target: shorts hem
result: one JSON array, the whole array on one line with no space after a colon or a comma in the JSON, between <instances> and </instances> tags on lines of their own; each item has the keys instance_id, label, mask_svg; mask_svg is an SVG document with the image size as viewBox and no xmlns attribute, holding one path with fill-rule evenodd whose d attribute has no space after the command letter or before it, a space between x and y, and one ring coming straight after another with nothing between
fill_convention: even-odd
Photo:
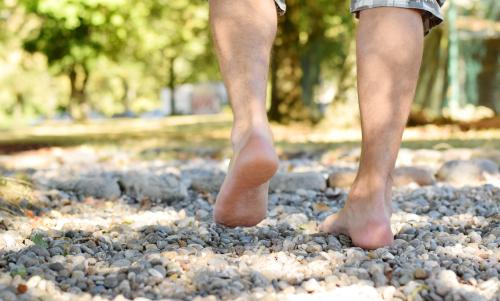
<instances>
[{"instance_id":1,"label":"shorts hem","mask_svg":"<svg viewBox=\"0 0 500 301\"><path fill-rule=\"evenodd\" d=\"M422 16L424 28L424 36L434 27L438 25L443 22L443 17L438 10L434 10L430 8L426 8L419 5L410 2L403 4L396 4L396 3L388 5L389 4L375 4L368 7L363 6L355 8L351 8L351 14L354 14L359 19L359 12L365 10L373 8L382 7L394 7L399 8L414 9L418 10L422 12Z\"/></svg>"},{"instance_id":2,"label":"shorts hem","mask_svg":"<svg viewBox=\"0 0 500 301\"><path fill-rule=\"evenodd\" d=\"M278 15L281 16L283 16L286 12L286 5L283 1L275 0L275 3Z\"/></svg>"}]
</instances>

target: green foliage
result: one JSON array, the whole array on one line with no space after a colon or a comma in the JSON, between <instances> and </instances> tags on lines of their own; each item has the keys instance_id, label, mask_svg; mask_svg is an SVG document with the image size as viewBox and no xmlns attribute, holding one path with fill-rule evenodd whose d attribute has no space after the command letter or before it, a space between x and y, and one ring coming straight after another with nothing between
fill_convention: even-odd
<instances>
[{"instance_id":1,"label":"green foliage","mask_svg":"<svg viewBox=\"0 0 500 301\"><path fill-rule=\"evenodd\" d=\"M91 110L108 116L130 110L140 113L160 107L158 93L166 86L171 88L184 83L215 80L220 78L208 29L208 0L166 0L136 1L129 0L0 0L0 119L0 128L13 121L23 123L36 117L49 118L68 112L81 119ZM287 0L288 8L287 14L279 18L279 29L272 57L270 118L280 122L299 120L318 120L324 115L319 103L328 101L332 96L337 101L355 101L354 35L355 19L349 12L349 1L337 0ZM470 58L463 62L468 70L461 98L467 96L467 102L496 108L498 68L498 39L470 41L470 46L460 46L460 52ZM447 73L447 28L442 26L426 38L427 48L415 109L441 114L448 85ZM484 20L499 20L500 6L496 0L479 1L460 1L458 16L471 16ZM329 96L322 92L327 89L335 91Z\"/></svg>"},{"instance_id":2,"label":"green foliage","mask_svg":"<svg viewBox=\"0 0 500 301\"><path fill-rule=\"evenodd\" d=\"M213 53L210 46L210 40L208 32L208 15L206 2L202 1L195 2L187 0L170 1L166 0L157 0L147 2L149 13L146 26L138 26L144 47L140 50L141 56L148 66L156 67L150 69L158 79L162 79L163 86L167 86L172 90L179 84L200 80L206 80L212 78L217 72L216 65L212 59ZM175 103L172 98L172 107L175 112Z\"/></svg>"},{"instance_id":3,"label":"green foliage","mask_svg":"<svg viewBox=\"0 0 500 301\"><path fill-rule=\"evenodd\" d=\"M20 266L11 270L11 276L13 276L13 277L17 275L22 276L20 277L25 277L27 275L27 271L25 267L24 266Z\"/></svg>"},{"instance_id":4,"label":"green foliage","mask_svg":"<svg viewBox=\"0 0 500 301\"><path fill-rule=\"evenodd\" d=\"M30 240L36 245L45 249L49 248L48 247L48 244L44 239L42 235L38 233L31 235Z\"/></svg>"},{"instance_id":5,"label":"green foliage","mask_svg":"<svg viewBox=\"0 0 500 301\"><path fill-rule=\"evenodd\" d=\"M51 73L43 70L43 62L37 62L45 74L34 74L32 65L24 69L20 66L29 55L22 54L23 58L13 69L18 70L3 80L0 73L0 86L20 86L11 93L4 94L4 102L0 91L0 102L8 103L11 110L6 112L10 115L19 110L23 116L34 107L33 115L53 115L57 108L74 113L75 117L84 117L90 109L107 114L112 114L131 109L148 110L158 106L159 90L166 85L172 86L186 82L211 80L219 76L213 59L207 26L208 22L207 2L203 1L194 2L185 0L173 1L160 0L148 1L115 0L11 0L10 10L22 11L19 19L30 20L35 24L18 40L19 45L4 52L15 51L21 46L26 51L35 55L42 54ZM47 91L34 83L36 78L22 81L19 77L26 78L27 73L41 79L47 76L52 81L57 78L57 82L45 83L45 86L54 86L52 95L42 95L40 100L28 90ZM0 28L15 22L11 18L0 23ZM47 98L56 100L54 104L47 109ZM12 32L9 40L14 40L16 35Z\"/></svg>"},{"instance_id":6,"label":"green foliage","mask_svg":"<svg viewBox=\"0 0 500 301\"><path fill-rule=\"evenodd\" d=\"M78 118L85 118L87 108L83 108L87 100L86 90L89 76L95 66L95 61L103 56L116 61L120 50L127 43L127 33L122 26L128 15L123 8L126 3L126 0L91 0L83 1L61 0L22 0L27 11L36 15L41 25L29 38L24 41L24 49L31 53L40 52L44 54L50 67L58 74L63 74L69 77L71 90L70 105L78 109Z\"/></svg>"},{"instance_id":7,"label":"green foliage","mask_svg":"<svg viewBox=\"0 0 500 301\"><path fill-rule=\"evenodd\" d=\"M94 0L82 1L60 0L24 0L28 12L36 14L39 18L41 23L40 29L32 36L25 41L24 46L28 52L42 52L47 58L50 65L55 67L58 71L63 72L72 68L76 65L81 65L89 68L92 63L103 54L114 59L118 51L125 45L127 36L121 27L126 17L120 10L125 1L117 0Z\"/></svg>"}]
</instances>

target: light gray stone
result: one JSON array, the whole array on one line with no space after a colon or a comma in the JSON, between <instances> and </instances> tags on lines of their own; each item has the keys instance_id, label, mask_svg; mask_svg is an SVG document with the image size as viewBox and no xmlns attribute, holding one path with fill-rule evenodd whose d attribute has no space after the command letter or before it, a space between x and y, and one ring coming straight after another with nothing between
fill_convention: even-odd
<instances>
[{"instance_id":1,"label":"light gray stone","mask_svg":"<svg viewBox=\"0 0 500 301\"><path fill-rule=\"evenodd\" d=\"M79 195L88 196L105 199L114 199L118 198L121 194L120 188L116 179L102 176L89 175L87 176L78 177L65 180L52 180L49 185L54 188L59 189L65 191L72 191Z\"/></svg>"},{"instance_id":2,"label":"light gray stone","mask_svg":"<svg viewBox=\"0 0 500 301\"><path fill-rule=\"evenodd\" d=\"M170 173L165 173L157 175L152 173L131 171L120 176L119 182L126 194L137 199L164 200L170 201L177 200L181 200L187 197L187 190L186 188L177 175Z\"/></svg>"},{"instance_id":3,"label":"light gray stone","mask_svg":"<svg viewBox=\"0 0 500 301\"><path fill-rule=\"evenodd\" d=\"M211 192L215 193L218 192L224 180L225 176L224 172L218 171L220 172L215 172L211 170L199 169L194 170L183 172L189 178L191 182L191 188L197 191L202 192Z\"/></svg>"},{"instance_id":4,"label":"light gray stone","mask_svg":"<svg viewBox=\"0 0 500 301\"><path fill-rule=\"evenodd\" d=\"M432 185L436 182L434 176L430 170L426 168L409 166L401 167L396 168L393 172L393 186L405 186L411 184L416 184L420 186L425 186Z\"/></svg>"},{"instance_id":5,"label":"light gray stone","mask_svg":"<svg viewBox=\"0 0 500 301\"><path fill-rule=\"evenodd\" d=\"M320 291L321 289L321 287L317 280L316 280L313 278L308 280L303 283L303 286L306 291L312 293L310 292Z\"/></svg>"},{"instance_id":6,"label":"light gray stone","mask_svg":"<svg viewBox=\"0 0 500 301\"><path fill-rule=\"evenodd\" d=\"M437 172L436 176L438 180L461 186L462 185L473 185L485 181L488 175L493 176L493 175L497 176L499 173L499 166L493 161L486 159L474 159L470 160L454 160L445 162Z\"/></svg>"},{"instance_id":7,"label":"light gray stone","mask_svg":"<svg viewBox=\"0 0 500 301\"><path fill-rule=\"evenodd\" d=\"M115 288L118 284L118 279L116 275L112 274L111 274L107 276L106 277L104 280L104 285L108 288Z\"/></svg>"},{"instance_id":8,"label":"light gray stone","mask_svg":"<svg viewBox=\"0 0 500 301\"><path fill-rule=\"evenodd\" d=\"M270 190L273 191L294 192L299 189L310 190L326 190L326 181L321 173L315 172L298 172L296 173L279 173L274 176L271 180L270 185Z\"/></svg>"},{"instance_id":9,"label":"light gray stone","mask_svg":"<svg viewBox=\"0 0 500 301\"><path fill-rule=\"evenodd\" d=\"M456 275L453 271L449 270L441 270L437 275L434 281L436 291L439 295L444 296L446 295L454 289L458 288L459 287L459 283Z\"/></svg>"},{"instance_id":10,"label":"light gray stone","mask_svg":"<svg viewBox=\"0 0 500 301\"><path fill-rule=\"evenodd\" d=\"M357 172L356 170L350 170L347 169L343 170L339 170L330 174L328 178L328 187L348 188L352 185L356 176Z\"/></svg>"}]
</instances>

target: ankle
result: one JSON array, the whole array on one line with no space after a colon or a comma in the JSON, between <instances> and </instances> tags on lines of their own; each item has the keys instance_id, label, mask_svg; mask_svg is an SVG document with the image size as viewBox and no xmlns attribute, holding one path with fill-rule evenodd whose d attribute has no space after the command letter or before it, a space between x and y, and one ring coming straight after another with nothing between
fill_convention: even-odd
<instances>
[{"instance_id":1,"label":"ankle","mask_svg":"<svg viewBox=\"0 0 500 301\"><path fill-rule=\"evenodd\" d=\"M385 201L385 197L387 185L387 180L380 177L371 176L360 176L358 173L358 176L352 185L349 194L349 201L374 202Z\"/></svg>"},{"instance_id":2,"label":"ankle","mask_svg":"<svg viewBox=\"0 0 500 301\"><path fill-rule=\"evenodd\" d=\"M364 189L369 189L373 191L384 189L388 187L392 187L393 181L392 174L392 170L388 170L385 168L366 168L360 167L357 173L356 178L352 186L357 188L358 187L364 187Z\"/></svg>"},{"instance_id":3,"label":"ankle","mask_svg":"<svg viewBox=\"0 0 500 301\"><path fill-rule=\"evenodd\" d=\"M272 142L272 134L268 123L266 122L254 123L250 122L242 123L237 123L235 122L232 129L231 134L231 140L233 147L237 147L244 143L251 135L258 135L264 137Z\"/></svg>"}]
</instances>

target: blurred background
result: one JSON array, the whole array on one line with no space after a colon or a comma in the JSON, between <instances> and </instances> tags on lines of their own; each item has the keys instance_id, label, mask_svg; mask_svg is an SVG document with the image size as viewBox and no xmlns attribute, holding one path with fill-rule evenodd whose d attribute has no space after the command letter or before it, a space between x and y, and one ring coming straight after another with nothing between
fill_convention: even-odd
<instances>
[{"instance_id":1,"label":"blurred background","mask_svg":"<svg viewBox=\"0 0 500 301\"><path fill-rule=\"evenodd\" d=\"M230 116L227 96L220 77L210 38L207 1L169 0L136 1L128 0L5 0L0 3L0 128L3 132L2 146L14 143L14 139L30 139L41 134L32 129L52 125L47 134L66 134L76 127L59 127L59 124L89 126L84 132L90 134L92 124L99 123L98 134L144 132L168 126L167 119L176 124L214 122L229 126ZM279 32L275 43L269 86L269 118L277 124L296 124L316 128L356 128L359 121L355 83L355 19L349 14L349 0L312 1L288 0L288 13L279 19ZM448 0L443 10L447 22L433 30L427 38L420 80L409 124L413 126L429 124L456 124L462 129L499 127L500 97L500 3L496 0ZM70 138L57 141L44 141L48 144L70 143ZM171 115L189 115L182 118Z\"/></svg>"}]
</instances>

